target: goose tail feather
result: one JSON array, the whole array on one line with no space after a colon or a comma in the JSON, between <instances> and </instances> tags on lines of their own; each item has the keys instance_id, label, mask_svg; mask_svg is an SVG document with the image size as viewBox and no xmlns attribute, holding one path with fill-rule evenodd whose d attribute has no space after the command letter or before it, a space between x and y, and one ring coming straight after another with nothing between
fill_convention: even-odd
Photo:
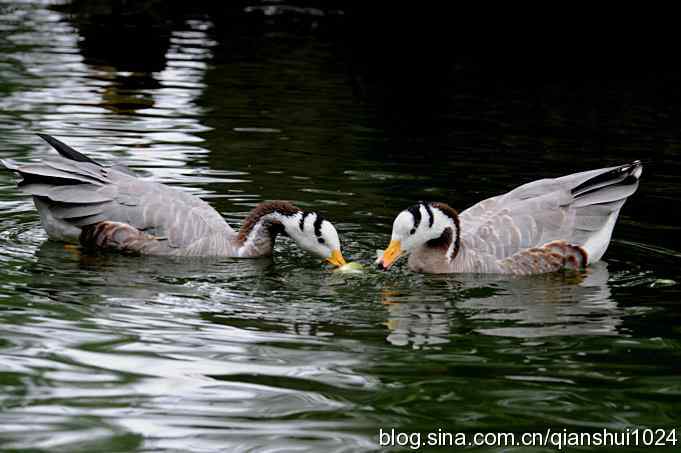
<instances>
[{"instance_id":1,"label":"goose tail feather","mask_svg":"<svg viewBox=\"0 0 681 453\"><path fill-rule=\"evenodd\" d=\"M53 137L49 135L45 134L38 133L37 135L47 142L49 144L63 157L70 160L80 162L85 162L101 166L99 163L79 152L74 149L68 145Z\"/></svg>"},{"instance_id":2,"label":"goose tail feather","mask_svg":"<svg viewBox=\"0 0 681 453\"><path fill-rule=\"evenodd\" d=\"M638 160L627 164L605 170L590 177L572 188L571 192L574 198L576 236L577 242L583 244L582 246L588 254L589 262L599 261L608 247L615 224L620 211L626 200L637 190L642 171L642 162Z\"/></svg>"}]
</instances>

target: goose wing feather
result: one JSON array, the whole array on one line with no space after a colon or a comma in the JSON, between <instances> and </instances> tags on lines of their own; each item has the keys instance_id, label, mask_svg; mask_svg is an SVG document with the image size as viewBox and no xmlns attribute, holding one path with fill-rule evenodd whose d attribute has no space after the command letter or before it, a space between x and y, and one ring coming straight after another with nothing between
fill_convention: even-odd
<instances>
[{"instance_id":1,"label":"goose wing feather","mask_svg":"<svg viewBox=\"0 0 681 453\"><path fill-rule=\"evenodd\" d=\"M18 185L22 190L40 199L39 208L50 212L40 216L51 221L62 221L79 228L96 222L109 221L126 223L149 234L166 239L169 246L175 248L187 247L209 236L221 235L236 236L235 232L215 209L199 198L186 192L157 183L139 179L128 169L120 166L104 167L55 139L47 141L60 152L61 157L52 157L36 163L22 164L7 160L2 162L4 167L19 174L23 178ZM62 231L62 227L53 229Z\"/></svg>"},{"instance_id":2,"label":"goose wing feather","mask_svg":"<svg viewBox=\"0 0 681 453\"><path fill-rule=\"evenodd\" d=\"M598 260L607 246L616 216L629 195L635 192L641 172L641 165L638 161L630 164L577 173L553 179L543 179L525 184L505 194L486 199L465 210L460 214L461 238L466 245L486 259L505 259L525 249L537 247L555 240L563 240L579 245L586 245L586 250ZM600 232L605 232L595 243L593 239Z\"/></svg>"},{"instance_id":3,"label":"goose wing feather","mask_svg":"<svg viewBox=\"0 0 681 453\"><path fill-rule=\"evenodd\" d=\"M142 231L148 232L156 236L167 238L169 245L176 248L185 247L203 238L216 233L223 233L231 236L236 234L215 209L199 198L183 191L153 182L144 181L121 173L115 176L119 179L116 203L111 207L110 220L127 223Z\"/></svg>"}]
</instances>

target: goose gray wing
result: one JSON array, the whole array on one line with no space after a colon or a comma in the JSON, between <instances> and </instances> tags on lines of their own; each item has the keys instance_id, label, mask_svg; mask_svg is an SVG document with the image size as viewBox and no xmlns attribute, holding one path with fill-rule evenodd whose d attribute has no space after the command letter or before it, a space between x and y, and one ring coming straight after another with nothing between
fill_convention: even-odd
<instances>
[{"instance_id":1,"label":"goose gray wing","mask_svg":"<svg viewBox=\"0 0 681 453\"><path fill-rule=\"evenodd\" d=\"M584 247L589 255L589 262L598 261L607 248L616 218L627 197L635 192L642 169L641 163L637 161L629 164L577 173L553 179L543 179L525 184L507 193L484 200L463 211L460 215L461 238L464 246L484 259L498 260L508 258L521 251L542 246L553 241L560 240Z\"/></svg>"},{"instance_id":2,"label":"goose gray wing","mask_svg":"<svg viewBox=\"0 0 681 453\"><path fill-rule=\"evenodd\" d=\"M22 178L18 185L25 192L33 195L44 226L50 237L59 240L77 241L82 228L102 222L113 222L127 224L159 242L152 252L173 254L209 237L220 236L226 238L233 237L237 234L214 209L200 198L177 189L153 182L139 179L128 170L117 167L104 167L53 138L49 143L57 149L62 157L52 157L36 163L21 164L11 161L1 161L4 167L18 173ZM198 250L203 254L219 254L220 250ZM221 241L212 241L215 248Z\"/></svg>"},{"instance_id":3,"label":"goose gray wing","mask_svg":"<svg viewBox=\"0 0 681 453\"><path fill-rule=\"evenodd\" d=\"M157 183L143 180L115 170L109 170L117 191L113 201L103 213L110 221L126 223L146 233L168 241L168 246L172 248L186 248L203 239L216 235L235 237L236 233L215 209L195 195ZM215 254L219 251L205 250L205 254Z\"/></svg>"}]
</instances>

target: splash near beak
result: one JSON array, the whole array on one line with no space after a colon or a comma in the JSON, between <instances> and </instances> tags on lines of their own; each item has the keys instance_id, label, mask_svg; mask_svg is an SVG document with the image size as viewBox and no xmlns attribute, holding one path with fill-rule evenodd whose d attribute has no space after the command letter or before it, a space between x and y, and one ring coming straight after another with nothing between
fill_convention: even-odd
<instances>
[{"instance_id":1,"label":"splash near beak","mask_svg":"<svg viewBox=\"0 0 681 453\"><path fill-rule=\"evenodd\" d=\"M387 248L384 252L382 257L379 261L378 266L384 270L388 270L401 255L402 253L400 240L392 240Z\"/></svg>"},{"instance_id":2,"label":"splash near beak","mask_svg":"<svg viewBox=\"0 0 681 453\"><path fill-rule=\"evenodd\" d=\"M338 249L334 249L331 254L326 260L328 262L335 266L339 267L344 265L347 263L346 262L342 255L340 250Z\"/></svg>"}]
</instances>

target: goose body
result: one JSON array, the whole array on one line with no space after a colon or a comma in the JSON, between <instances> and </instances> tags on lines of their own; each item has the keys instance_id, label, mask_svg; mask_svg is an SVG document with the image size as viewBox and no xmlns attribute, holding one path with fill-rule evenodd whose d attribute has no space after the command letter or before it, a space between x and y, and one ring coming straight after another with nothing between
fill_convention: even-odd
<instances>
[{"instance_id":1,"label":"goose body","mask_svg":"<svg viewBox=\"0 0 681 453\"><path fill-rule=\"evenodd\" d=\"M289 202L279 201L263 203L255 207L248 216L239 231L235 231L214 208L198 197L163 184L141 179L124 166L103 166L53 137L41 135L60 155L44 159L37 163L21 164L6 160L1 161L4 167L19 174L22 178L18 185L21 190L32 195L43 226L50 239L72 243L80 243L85 246L147 255L253 257L271 255L276 235L283 234L289 236L302 248L337 265L344 264L337 233L333 225L314 212L304 212Z\"/></svg>"},{"instance_id":2,"label":"goose body","mask_svg":"<svg viewBox=\"0 0 681 453\"><path fill-rule=\"evenodd\" d=\"M460 213L443 203L420 203L400 213L394 221L390 246L377 259L378 266L386 270L402 255L409 254L408 265L412 271L430 273L500 273L524 275L556 271L563 268L580 268L600 260L608 247L619 212L628 197L636 191L642 171L640 160L629 164L577 173L553 179L543 179L522 185L507 193L481 201Z\"/></svg>"}]
</instances>

